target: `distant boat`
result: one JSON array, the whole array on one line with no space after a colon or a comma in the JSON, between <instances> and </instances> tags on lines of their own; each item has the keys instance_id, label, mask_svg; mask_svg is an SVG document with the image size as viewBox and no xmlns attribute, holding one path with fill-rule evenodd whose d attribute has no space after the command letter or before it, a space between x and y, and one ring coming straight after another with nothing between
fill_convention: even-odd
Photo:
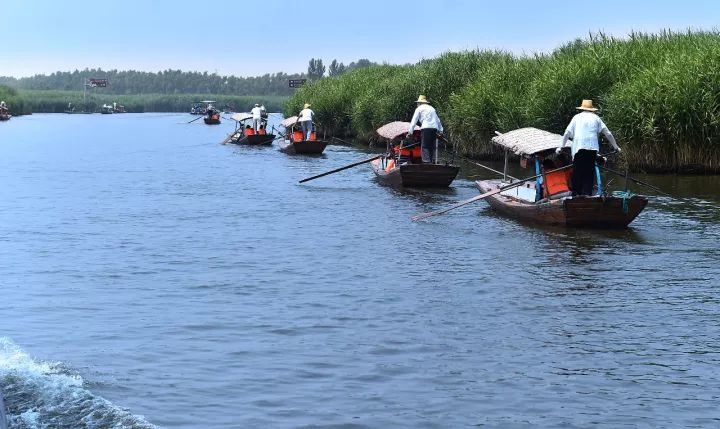
<instances>
[{"instance_id":1,"label":"distant boat","mask_svg":"<svg viewBox=\"0 0 720 429\"><path fill-rule=\"evenodd\" d=\"M5 121L9 120L12 116L9 112L9 110L5 104L4 100L0 105L0 121Z\"/></svg>"},{"instance_id":2,"label":"distant boat","mask_svg":"<svg viewBox=\"0 0 720 429\"><path fill-rule=\"evenodd\" d=\"M113 106L109 105L103 104L100 111L101 114L110 114L114 113Z\"/></svg>"},{"instance_id":3,"label":"distant boat","mask_svg":"<svg viewBox=\"0 0 720 429\"><path fill-rule=\"evenodd\" d=\"M126 113L125 107L122 105L120 105L115 102L113 102L113 113Z\"/></svg>"},{"instance_id":4,"label":"distant boat","mask_svg":"<svg viewBox=\"0 0 720 429\"><path fill-rule=\"evenodd\" d=\"M206 111L205 105L201 102L197 101L192 103L190 111L190 114L195 115L203 115L207 112Z\"/></svg>"},{"instance_id":5,"label":"distant boat","mask_svg":"<svg viewBox=\"0 0 720 429\"><path fill-rule=\"evenodd\" d=\"M205 110L205 116L203 119L205 124L212 125L219 124L221 123L220 118L220 112L214 108L212 104L215 101L203 101L203 103L207 103L207 106Z\"/></svg>"}]
</instances>

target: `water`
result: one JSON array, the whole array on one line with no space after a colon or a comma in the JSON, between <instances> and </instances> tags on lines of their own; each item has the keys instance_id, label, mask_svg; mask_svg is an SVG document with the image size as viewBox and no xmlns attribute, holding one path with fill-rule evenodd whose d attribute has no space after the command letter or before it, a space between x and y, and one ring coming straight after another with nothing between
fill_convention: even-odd
<instances>
[{"instance_id":1,"label":"water","mask_svg":"<svg viewBox=\"0 0 720 429\"><path fill-rule=\"evenodd\" d=\"M299 179L359 160L368 154L349 146L330 146L323 158L290 157L274 149L218 145L232 125L180 124L194 117L174 114L117 115L31 115L0 124L0 278L3 293L0 308L0 378L12 428L261 428L640 427L720 428L720 320L719 177L641 178L688 199L654 198L629 230L611 232L533 227L497 215L481 202L424 222L411 223L408 217L478 194L468 177L489 175L464 165L464 176L445 192L400 192L378 185L365 165L298 186Z\"/></svg>"}]
</instances>

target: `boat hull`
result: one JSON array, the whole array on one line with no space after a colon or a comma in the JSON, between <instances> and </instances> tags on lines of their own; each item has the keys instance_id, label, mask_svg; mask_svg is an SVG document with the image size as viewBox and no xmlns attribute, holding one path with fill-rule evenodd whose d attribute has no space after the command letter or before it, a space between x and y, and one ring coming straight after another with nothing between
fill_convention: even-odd
<instances>
[{"instance_id":1,"label":"boat hull","mask_svg":"<svg viewBox=\"0 0 720 429\"><path fill-rule=\"evenodd\" d=\"M242 135L235 139L231 139L231 143L242 145L251 145L256 146L267 145L271 145L275 139L275 135L271 134L267 134L265 135L249 135L251 136Z\"/></svg>"},{"instance_id":2,"label":"boat hull","mask_svg":"<svg viewBox=\"0 0 720 429\"><path fill-rule=\"evenodd\" d=\"M589 228L606 228L613 229L626 227L640 214L647 204L647 198L636 195L626 199L610 196L605 197L589 196L571 197L535 203L528 202L503 195L499 193L490 196L485 199L493 209L508 216L527 221L550 225ZM501 182L492 180L476 181L476 185L482 194L499 188Z\"/></svg>"},{"instance_id":3,"label":"boat hull","mask_svg":"<svg viewBox=\"0 0 720 429\"><path fill-rule=\"evenodd\" d=\"M205 124L212 125L220 124L220 120L219 119L215 119L204 117L206 118L203 118Z\"/></svg>"},{"instance_id":4,"label":"boat hull","mask_svg":"<svg viewBox=\"0 0 720 429\"><path fill-rule=\"evenodd\" d=\"M288 154L302 154L315 155L322 154L326 147L328 142L321 140L310 140L308 141L299 141L289 142L288 144L281 147L280 150Z\"/></svg>"},{"instance_id":5,"label":"boat hull","mask_svg":"<svg viewBox=\"0 0 720 429\"><path fill-rule=\"evenodd\" d=\"M387 171L383 167L381 160L376 160L371 163L374 172L381 181L392 186L401 187L434 187L438 188L447 187L451 184L456 177L459 171L459 167L452 165L430 164L403 164Z\"/></svg>"}]
</instances>

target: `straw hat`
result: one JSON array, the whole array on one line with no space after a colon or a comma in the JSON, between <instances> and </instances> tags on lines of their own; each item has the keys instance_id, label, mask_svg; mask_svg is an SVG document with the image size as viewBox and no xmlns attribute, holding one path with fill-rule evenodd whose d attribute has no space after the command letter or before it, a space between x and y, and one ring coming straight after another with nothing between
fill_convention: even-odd
<instances>
[{"instance_id":1,"label":"straw hat","mask_svg":"<svg viewBox=\"0 0 720 429\"><path fill-rule=\"evenodd\" d=\"M594 112L598 110L598 109L593 107L593 101L589 99L584 99L579 107L576 107L576 109Z\"/></svg>"},{"instance_id":2,"label":"straw hat","mask_svg":"<svg viewBox=\"0 0 720 429\"><path fill-rule=\"evenodd\" d=\"M305 103L303 108L307 108L311 107L311 104L307 103Z\"/></svg>"},{"instance_id":3,"label":"straw hat","mask_svg":"<svg viewBox=\"0 0 720 429\"><path fill-rule=\"evenodd\" d=\"M424 103L429 104L426 97L423 95L419 95L418 100L416 100L416 103Z\"/></svg>"}]
</instances>

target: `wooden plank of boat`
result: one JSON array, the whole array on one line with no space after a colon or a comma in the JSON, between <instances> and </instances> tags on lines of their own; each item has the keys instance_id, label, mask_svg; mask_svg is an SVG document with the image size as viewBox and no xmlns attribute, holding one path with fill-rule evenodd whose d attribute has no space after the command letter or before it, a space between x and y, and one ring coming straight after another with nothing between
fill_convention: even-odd
<instances>
[{"instance_id":1,"label":"wooden plank of boat","mask_svg":"<svg viewBox=\"0 0 720 429\"><path fill-rule=\"evenodd\" d=\"M242 145L249 145L256 146L271 145L275 139L275 135L273 134L257 135L259 134L247 136L243 134L239 134L239 137L231 138L230 142L235 144Z\"/></svg>"},{"instance_id":2,"label":"wooden plank of boat","mask_svg":"<svg viewBox=\"0 0 720 429\"><path fill-rule=\"evenodd\" d=\"M205 124L211 125L220 124L220 119L217 119L206 117L203 118Z\"/></svg>"},{"instance_id":3,"label":"wooden plank of boat","mask_svg":"<svg viewBox=\"0 0 720 429\"><path fill-rule=\"evenodd\" d=\"M530 202L499 193L485 198L492 208L506 215L519 219L544 224L577 227L604 228L625 228L640 214L647 204L647 198L636 195L632 196L624 203L622 198L611 196L591 196L569 197L553 200L543 200L539 202ZM484 193L498 189L501 185L501 181L495 180L475 181L480 193ZM626 203L626 210L622 207Z\"/></svg>"},{"instance_id":4,"label":"wooden plank of boat","mask_svg":"<svg viewBox=\"0 0 720 429\"><path fill-rule=\"evenodd\" d=\"M456 177L459 171L459 167L454 165L432 164L403 164L395 167L389 170L383 168L384 163L381 158L370 163L374 172L381 181L392 186L401 187L448 187Z\"/></svg>"},{"instance_id":5,"label":"wooden plank of boat","mask_svg":"<svg viewBox=\"0 0 720 429\"><path fill-rule=\"evenodd\" d=\"M306 154L310 155L315 154L322 154L328 143L327 141L321 140L305 140L301 141L294 141L290 142L285 145L281 145L280 150L288 154Z\"/></svg>"}]
</instances>

